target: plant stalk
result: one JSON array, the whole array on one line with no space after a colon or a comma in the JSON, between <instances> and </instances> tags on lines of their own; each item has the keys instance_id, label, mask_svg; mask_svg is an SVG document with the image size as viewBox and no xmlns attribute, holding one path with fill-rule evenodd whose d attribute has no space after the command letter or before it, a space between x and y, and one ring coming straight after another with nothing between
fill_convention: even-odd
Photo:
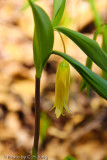
<instances>
[{"instance_id":1,"label":"plant stalk","mask_svg":"<svg viewBox=\"0 0 107 160\"><path fill-rule=\"evenodd\" d=\"M32 151L32 160L38 160L38 151L39 137L40 123L40 78L37 78L36 76L35 85L35 126L34 139L34 143Z\"/></svg>"}]
</instances>

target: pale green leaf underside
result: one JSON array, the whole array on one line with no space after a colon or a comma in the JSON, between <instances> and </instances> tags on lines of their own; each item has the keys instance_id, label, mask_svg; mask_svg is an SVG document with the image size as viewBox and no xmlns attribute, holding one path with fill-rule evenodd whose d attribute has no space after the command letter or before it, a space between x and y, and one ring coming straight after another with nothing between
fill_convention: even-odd
<instances>
[{"instance_id":1,"label":"pale green leaf underside","mask_svg":"<svg viewBox=\"0 0 107 160\"><path fill-rule=\"evenodd\" d=\"M65 5L66 0L54 0L53 10L53 14L52 21L54 27L58 25L59 25L60 22L64 11Z\"/></svg>"},{"instance_id":2,"label":"pale green leaf underside","mask_svg":"<svg viewBox=\"0 0 107 160\"><path fill-rule=\"evenodd\" d=\"M88 68L77 61L69 56L61 52L55 51L53 51L53 53L62 57L68 61L77 71L90 86L102 97L105 99L107 99L107 81L100 77L95 73L93 72Z\"/></svg>"},{"instance_id":3,"label":"pale green leaf underside","mask_svg":"<svg viewBox=\"0 0 107 160\"><path fill-rule=\"evenodd\" d=\"M53 19L54 19L57 13L60 8L63 1L64 0L54 0L53 9Z\"/></svg>"},{"instance_id":4,"label":"pale green leaf underside","mask_svg":"<svg viewBox=\"0 0 107 160\"><path fill-rule=\"evenodd\" d=\"M102 50L96 41L89 38L82 34L75 31L73 31L69 29L62 27L55 27L56 29L64 34L76 43L86 55L90 57L90 59L91 59L102 69L106 72L107 72L107 57L106 53Z\"/></svg>"}]
</instances>

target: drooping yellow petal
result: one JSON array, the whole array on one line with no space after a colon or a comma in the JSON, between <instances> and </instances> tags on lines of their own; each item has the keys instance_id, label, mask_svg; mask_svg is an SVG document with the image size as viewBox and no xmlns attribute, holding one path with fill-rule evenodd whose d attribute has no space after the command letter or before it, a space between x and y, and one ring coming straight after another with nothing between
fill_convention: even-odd
<instances>
[{"instance_id":1,"label":"drooping yellow petal","mask_svg":"<svg viewBox=\"0 0 107 160\"><path fill-rule=\"evenodd\" d=\"M60 115L62 114L65 101L65 87L63 83L61 82L63 81L59 81L56 83L55 90L55 101L54 106L56 107L55 110L56 117L59 118Z\"/></svg>"},{"instance_id":2,"label":"drooping yellow petal","mask_svg":"<svg viewBox=\"0 0 107 160\"><path fill-rule=\"evenodd\" d=\"M64 107L68 112L69 110L68 106L67 108L68 104L69 93L70 81L70 67L68 63L64 60L59 64L57 71L56 76L55 93L55 101L54 105L52 109L55 108L55 113L57 118L59 118L60 115L63 114L64 111Z\"/></svg>"}]
</instances>

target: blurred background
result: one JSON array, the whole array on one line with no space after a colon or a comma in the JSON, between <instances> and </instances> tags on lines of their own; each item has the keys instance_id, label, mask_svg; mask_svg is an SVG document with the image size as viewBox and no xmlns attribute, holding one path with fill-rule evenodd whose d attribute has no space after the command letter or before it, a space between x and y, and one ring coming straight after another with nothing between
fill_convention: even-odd
<instances>
[{"instance_id":1,"label":"blurred background","mask_svg":"<svg viewBox=\"0 0 107 160\"><path fill-rule=\"evenodd\" d=\"M22 6L25 4L25 0L0 0L0 155L1 159L7 159L6 155L12 155L16 156L21 155L30 155L33 146L34 124L34 109L35 81L35 69L33 61L33 52L32 48L33 28L34 26L32 13L29 6L26 10L22 10ZM80 90L81 78L79 74L71 67L71 81L69 102L69 106L73 113L73 115L69 114L62 116L58 119L55 118L54 110L50 111L54 103L56 70L59 63L62 59L58 56L52 55L46 65L41 78L41 122L40 133L39 156L48 156L48 160L63 160L66 156L70 156L76 158L76 160L106 160L107 154L107 103L104 99L99 97L92 89L90 92L90 98L88 98L85 89L81 94ZM93 39L93 34L96 29L95 20L91 6L88 0L67 0L65 11L61 23L64 26L80 32ZM63 35L66 46L67 54L68 54L83 64L85 64L86 56L76 45ZM107 0L95 0L96 8L100 15L103 22L107 23ZM36 3L42 7L48 14L52 18L53 0L38 0ZM63 51L62 43L59 36L55 31L55 38L54 49L61 51ZM94 63L92 70L101 76L101 71ZM102 36L98 35L97 42L101 45L102 43Z\"/></svg>"}]
</instances>

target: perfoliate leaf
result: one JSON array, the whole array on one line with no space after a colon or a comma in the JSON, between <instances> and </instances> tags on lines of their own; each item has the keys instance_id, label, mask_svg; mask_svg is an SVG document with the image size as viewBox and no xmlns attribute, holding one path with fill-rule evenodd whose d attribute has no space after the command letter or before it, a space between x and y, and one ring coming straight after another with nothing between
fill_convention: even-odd
<instances>
[{"instance_id":1,"label":"perfoliate leaf","mask_svg":"<svg viewBox=\"0 0 107 160\"><path fill-rule=\"evenodd\" d=\"M36 69L36 76L39 77L40 77L43 69L52 51L53 45L54 36L53 32L53 28L50 20L48 16L43 9L42 9L38 6L32 3L31 0L29 0L30 4L31 5L34 17L35 28L34 31L33 48L34 58L34 62Z\"/></svg>"},{"instance_id":2,"label":"perfoliate leaf","mask_svg":"<svg viewBox=\"0 0 107 160\"><path fill-rule=\"evenodd\" d=\"M59 25L61 19L64 11L65 5L66 0L54 0L53 10L53 14L52 21L54 27Z\"/></svg>"},{"instance_id":3,"label":"perfoliate leaf","mask_svg":"<svg viewBox=\"0 0 107 160\"><path fill-rule=\"evenodd\" d=\"M107 72L107 57L106 53L102 50L96 41L89 38L82 34L75 31L73 31L69 29L62 27L55 27L56 29L64 34L76 43L81 49L82 50L83 50L86 55L90 57L90 59L91 59L102 69L106 72Z\"/></svg>"},{"instance_id":4,"label":"perfoliate leaf","mask_svg":"<svg viewBox=\"0 0 107 160\"><path fill-rule=\"evenodd\" d=\"M88 68L77 61L69 56L61 52L55 51L53 51L54 54L59 55L69 62L79 73L90 86L102 97L105 99L107 99L107 81L100 77L96 74L93 72Z\"/></svg>"}]
</instances>

